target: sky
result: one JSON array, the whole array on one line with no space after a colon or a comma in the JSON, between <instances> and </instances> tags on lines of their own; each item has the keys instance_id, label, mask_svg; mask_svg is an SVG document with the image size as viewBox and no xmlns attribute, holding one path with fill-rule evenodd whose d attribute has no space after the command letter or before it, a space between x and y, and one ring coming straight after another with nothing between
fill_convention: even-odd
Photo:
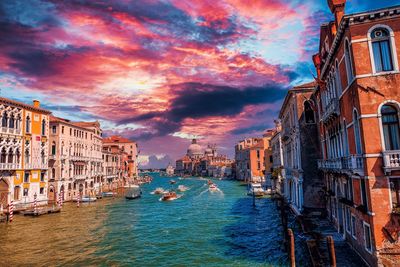
<instances>
[{"instance_id":1,"label":"sky","mask_svg":"<svg viewBox=\"0 0 400 267\"><path fill-rule=\"evenodd\" d=\"M318 49L319 39L319 24L333 20L326 1L308 0L122 0L109 1L78 0L0 0L0 82L1 96L28 103L35 99L40 100L43 107L52 111L54 115L76 121L100 121L105 135L118 134L138 142L142 166L159 167L184 155L192 138L198 138L201 145L217 144L220 153L233 157L235 143L243 138L261 136L266 129L273 127L285 94L290 87L312 80L313 67L311 57ZM386 0L349 0L346 5L346 14L400 4L400 1Z\"/></svg>"}]
</instances>

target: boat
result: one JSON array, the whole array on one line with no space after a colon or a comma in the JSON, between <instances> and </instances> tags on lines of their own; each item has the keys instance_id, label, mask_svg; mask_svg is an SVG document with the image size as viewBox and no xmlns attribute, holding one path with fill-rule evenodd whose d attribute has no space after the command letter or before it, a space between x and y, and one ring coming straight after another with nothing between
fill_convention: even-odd
<instances>
[{"instance_id":1,"label":"boat","mask_svg":"<svg viewBox=\"0 0 400 267\"><path fill-rule=\"evenodd\" d=\"M264 196L266 192L265 192L260 183L254 183L250 184L250 187L248 191L248 195L259 197Z\"/></svg>"},{"instance_id":2,"label":"boat","mask_svg":"<svg viewBox=\"0 0 400 267\"><path fill-rule=\"evenodd\" d=\"M175 184L177 182L174 180L170 180L169 184L170 183L171 184Z\"/></svg>"},{"instance_id":3,"label":"boat","mask_svg":"<svg viewBox=\"0 0 400 267\"><path fill-rule=\"evenodd\" d=\"M209 189L210 191L214 191L218 190L218 186L217 188L216 184L212 183L209 185Z\"/></svg>"},{"instance_id":4,"label":"boat","mask_svg":"<svg viewBox=\"0 0 400 267\"><path fill-rule=\"evenodd\" d=\"M84 196L83 197L79 199L79 201L79 202L84 203L90 202L94 202L98 199L96 197ZM76 198L74 198L73 201L76 202L78 201L78 199Z\"/></svg>"},{"instance_id":5,"label":"boat","mask_svg":"<svg viewBox=\"0 0 400 267\"><path fill-rule=\"evenodd\" d=\"M157 188L153 191L150 193L155 194L162 194L166 191L162 188L161 187Z\"/></svg>"},{"instance_id":6,"label":"boat","mask_svg":"<svg viewBox=\"0 0 400 267\"><path fill-rule=\"evenodd\" d=\"M173 191L167 191L169 192L165 192L161 198L160 200L163 201L169 201L174 200L178 198L178 195Z\"/></svg>"},{"instance_id":7,"label":"boat","mask_svg":"<svg viewBox=\"0 0 400 267\"><path fill-rule=\"evenodd\" d=\"M187 191L189 188L184 185L179 185L177 190L181 192Z\"/></svg>"},{"instance_id":8,"label":"boat","mask_svg":"<svg viewBox=\"0 0 400 267\"><path fill-rule=\"evenodd\" d=\"M112 197L116 195L116 193L112 192L103 192L102 195L104 197Z\"/></svg>"},{"instance_id":9,"label":"boat","mask_svg":"<svg viewBox=\"0 0 400 267\"><path fill-rule=\"evenodd\" d=\"M131 199L136 199L141 197L142 193L141 189L140 188L138 185L128 185L130 186L125 186L126 191L125 194L125 198L130 200Z\"/></svg>"},{"instance_id":10,"label":"boat","mask_svg":"<svg viewBox=\"0 0 400 267\"><path fill-rule=\"evenodd\" d=\"M213 184L214 183L210 180L209 179L207 183L209 186Z\"/></svg>"}]
</instances>

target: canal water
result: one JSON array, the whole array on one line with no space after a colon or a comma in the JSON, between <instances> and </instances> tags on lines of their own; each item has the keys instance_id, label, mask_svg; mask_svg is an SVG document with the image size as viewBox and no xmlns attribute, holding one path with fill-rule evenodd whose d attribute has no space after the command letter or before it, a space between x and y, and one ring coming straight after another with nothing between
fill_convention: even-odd
<instances>
[{"instance_id":1,"label":"canal water","mask_svg":"<svg viewBox=\"0 0 400 267\"><path fill-rule=\"evenodd\" d=\"M170 178L165 178L153 173L154 179L152 183L142 186L143 195L141 199L129 200L122 198L113 198L103 199L91 204L84 204L78 209L74 203L67 203L61 213L34 218L17 215L11 224L0 224L0 246L1 266L17 266L21 265L42 266L187 266L288 266L287 257L282 241L283 237L281 221L274 202L270 198L256 199L256 207L252 207L252 199L246 195L246 187L234 181L215 181L221 191L212 193L207 190L206 181L198 178L189 178L181 180L173 176L177 184L169 185ZM157 187L170 188L177 188L180 184L190 188L181 198L170 202L159 201L160 196L149 193ZM300 266L308 265L303 248L300 244L297 251Z\"/></svg>"}]
</instances>

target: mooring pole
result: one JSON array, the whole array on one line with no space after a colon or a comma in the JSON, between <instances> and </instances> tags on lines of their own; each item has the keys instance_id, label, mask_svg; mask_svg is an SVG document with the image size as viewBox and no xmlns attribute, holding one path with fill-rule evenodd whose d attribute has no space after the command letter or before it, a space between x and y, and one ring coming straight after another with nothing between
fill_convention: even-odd
<instances>
[{"instance_id":1,"label":"mooring pole","mask_svg":"<svg viewBox=\"0 0 400 267\"><path fill-rule=\"evenodd\" d=\"M333 236L328 236L327 239L327 243L329 254L330 266L332 267L336 267L336 259L335 252L334 241L332 237Z\"/></svg>"},{"instance_id":2,"label":"mooring pole","mask_svg":"<svg viewBox=\"0 0 400 267\"><path fill-rule=\"evenodd\" d=\"M294 237L292 229L288 229L289 244L289 251L290 265L291 267L295 267L295 248Z\"/></svg>"}]
</instances>

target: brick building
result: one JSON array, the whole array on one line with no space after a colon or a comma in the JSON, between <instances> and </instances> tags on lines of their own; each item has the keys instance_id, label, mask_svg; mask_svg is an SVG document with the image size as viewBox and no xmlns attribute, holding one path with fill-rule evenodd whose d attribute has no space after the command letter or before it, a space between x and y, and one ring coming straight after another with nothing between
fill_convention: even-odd
<instances>
[{"instance_id":1,"label":"brick building","mask_svg":"<svg viewBox=\"0 0 400 267\"><path fill-rule=\"evenodd\" d=\"M319 53L313 57L318 75L318 86L315 94L320 115L319 128L322 158L319 162L319 168L323 172L326 185L327 209L330 217L339 231L371 266L381 264L393 266L400 261L399 231L400 215L400 134L399 129L400 99L400 75L398 62L400 53L400 6L354 14L344 14L345 0L329 0L328 4L336 20L322 25L321 24Z\"/></svg>"}]
</instances>

